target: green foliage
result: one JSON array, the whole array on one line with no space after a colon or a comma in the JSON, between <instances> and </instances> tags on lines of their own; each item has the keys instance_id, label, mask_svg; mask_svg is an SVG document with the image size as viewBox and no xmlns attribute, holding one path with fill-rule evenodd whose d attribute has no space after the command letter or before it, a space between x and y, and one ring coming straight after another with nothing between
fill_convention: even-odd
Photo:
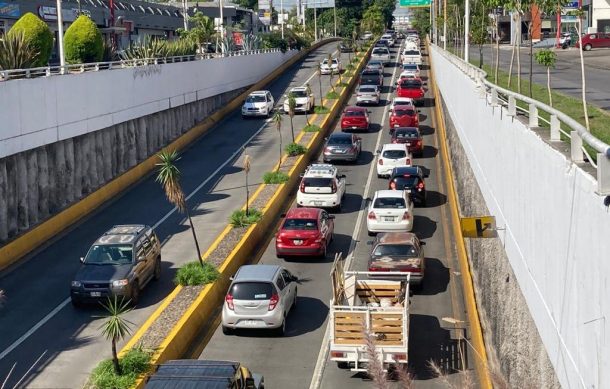
<instances>
[{"instance_id":1,"label":"green foliage","mask_svg":"<svg viewBox=\"0 0 610 389\"><path fill-rule=\"evenodd\" d=\"M196 54L197 48L197 44L189 39L184 39L171 41L167 41L154 38L148 38L139 43L134 43L120 54L121 59L126 60L137 60L157 58L165 58L175 56L184 56Z\"/></svg>"},{"instance_id":2,"label":"green foliage","mask_svg":"<svg viewBox=\"0 0 610 389\"><path fill-rule=\"evenodd\" d=\"M262 44L262 48L268 49L273 48L279 48L284 54L288 49L288 42L284 39L281 38L281 33L276 31L268 33L261 35Z\"/></svg>"},{"instance_id":3,"label":"green foliage","mask_svg":"<svg viewBox=\"0 0 610 389\"><path fill-rule=\"evenodd\" d=\"M382 8L377 4L373 4L365 10L362 18L361 25L361 29L364 31L371 31L375 35L379 35L384 31L385 25L384 14L383 16Z\"/></svg>"},{"instance_id":4,"label":"green foliage","mask_svg":"<svg viewBox=\"0 0 610 389\"><path fill-rule=\"evenodd\" d=\"M33 66L36 61L38 53L32 48L21 32L7 35L4 39L0 40L0 70L23 69L34 67Z\"/></svg>"},{"instance_id":5,"label":"green foliage","mask_svg":"<svg viewBox=\"0 0 610 389\"><path fill-rule=\"evenodd\" d=\"M263 177L263 182L266 184L281 184L287 182L289 178L289 176L282 172L277 171L273 172L266 172Z\"/></svg>"},{"instance_id":6,"label":"green foliage","mask_svg":"<svg viewBox=\"0 0 610 389\"><path fill-rule=\"evenodd\" d=\"M296 156L304 154L307 152L307 148L297 143L291 143L286 146L285 150L288 155L293 157Z\"/></svg>"},{"instance_id":7,"label":"green foliage","mask_svg":"<svg viewBox=\"0 0 610 389\"><path fill-rule=\"evenodd\" d=\"M430 30L431 25L430 24L430 10L427 8L416 8L413 12L413 22L412 20L413 27L419 31L420 35L426 35Z\"/></svg>"},{"instance_id":8,"label":"green foliage","mask_svg":"<svg viewBox=\"0 0 610 389\"><path fill-rule=\"evenodd\" d=\"M303 129L304 132L318 132L322 129L320 127L314 124L307 124Z\"/></svg>"},{"instance_id":9,"label":"green foliage","mask_svg":"<svg viewBox=\"0 0 610 389\"><path fill-rule=\"evenodd\" d=\"M182 39L192 42L200 48L200 52L206 52L207 45L215 34L214 20L197 10L194 15L189 18L189 23L192 27L187 31L181 30L180 35Z\"/></svg>"},{"instance_id":10,"label":"green foliage","mask_svg":"<svg viewBox=\"0 0 610 389\"><path fill-rule=\"evenodd\" d=\"M247 216L245 210L237 210L232 213L230 217L230 223L234 228L245 227L249 226L249 225L257 223L262 217L262 213L258 210L254 208L250 208Z\"/></svg>"},{"instance_id":11,"label":"green foliage","mask_svg":"<svg viewBox=\"0 0 610 389\"><path fill-rule=\"evenodd\" d=\"M47 65L53 48L53 36L47 24L35 15L31 13L26 13L13 25L8 34L9 36L14 35L23 35L25 40L36 55L31 67L41 67Z\"/></svg>"},{"instance_id":12,"label":"green foliage","mask_svg":"<svg viewBox=\"0 0 610 389\"><path fill-rule=\"evenodd\" d=\"M104 360L97 365L92 372L91 379L93 386L97 389L126 389L131 388L140 374L150 371L152 367L150 363L152 353L141 348L135 348L128 351L120 361L122 375L116 375L113 367L113 363L111 359Z\"/></svg>"},{"instance_id":13,"label":"green foliage","mask_svg":"<svg viewBox=\"0 0 610 389\"><path fill-rule=\"evenodd\" d=\"M113 46L104 41L103 44L103 52L102 61L105 62L110 62L117 61L119 60L119 56L116 50L116 47Z\"/></svg>"},{"instance_id":14,"label":"green foliage","mask_svg":"<svg viewBox=\"0 0 610 389\"><path fill-rule=\"evenodd\" d=\"M219 273L215 266L208 262L204 262L203 266L198 262L189 262L178 269L174 281L176 285L190 286L199 285L205 285L213 282L218 279Z\"/></svg>"},{"instance_id":15,"label":"green foliage","mask_svg":"<svg viewBox=\"0 0 610 389\"><path fill-rule=\"evenodd\" d=\"M326 95L326 99L332 100L337 99L339 98L339 94L335 91L329 91Z\"/></svg>"},{"instance_id":16,"label":"green foliage","mask_svg":"<svg viewBox=\"0 0 610 389\"><path fill-rule=\"evenodd\" d=\"M94 22L85 15L80 15L70 26L66 31L64 35L64 41L65 59L67 63L74 64L96 62L102 62L104 51L102 35Z\"/></svg>"},{"instance_id":17,"label":"green foliage","mask_svg":"<svg viewBox=\"0 0 610 389\"><path fill-rule=\"evenodd\" d=\"M166 48L166 57L182 56L186 56L195 55L197 51L197 44L188 40L175 40L171 41L163 41Z\"/></svg>"},{"instance_id":18,"label":"green foliage","mask_svg":"<svg viewBox=\"0 0 610 389\"><path fill-rule=\"evenodd\" d=\"M535 59L538 64L542 66L549 68L554 68L556 63L557 55L553 50L547 49L541 49L535 53Z\"/></svg>"},{"instance_id":19,"label":"green foliage","mask_svg":"<svg viewBox=\"0 0 610 389\"><path fill-rule=\"evenodd\" d=\"M325 106L315 106L314 108L314 112L317 114L327 114L331 111Z\"/></svg>"}]
</instances>

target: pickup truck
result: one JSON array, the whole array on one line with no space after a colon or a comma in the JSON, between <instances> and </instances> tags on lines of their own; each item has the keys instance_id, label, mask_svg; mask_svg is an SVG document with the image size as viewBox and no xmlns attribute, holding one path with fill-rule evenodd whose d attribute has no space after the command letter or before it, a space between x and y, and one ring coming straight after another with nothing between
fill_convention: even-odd
<instances>
[{"instance_id":1,"label":"pickup truck","mask_svg":"<svg viewBox=\"0 0 610 389\"><path fill-rule=\"evenodd\" d=\"M252 389L264 389L264 379L262 375L251 373L249 369L237 362L225 361L195 360L170 360L158 366L154 374L148 377L145 385L145 389L168 389L203 388Z\"/></svg>"},{"instance_id":2,"label":"pickup truck","mask_svg":"<svg viewBox=\"0 0 610 389\"><path fill-rule=\"evenodd\" d=\"M385 371L408 363L409 305L409 286L411 273L405 271L403 281L395 281L396 272L362 272L344 271L342 258L336 259L331 272L331 278L333 294L330 304L330 360L337 362L339 368L348 368L357 372L366 372L368 360L367 339L372 340ZM373 281L369 278L373 273L377 277ZM383 279L387 275L390 279Z\"/></svg>"},{"instance_id":3,"label":"pickup truck","mask_svg":"<svg viewBox=\"0 0 610 389\"><path fill-rule=\"evenodd\" d=\"M384 65L385 66L389 65L391 61L391 57L389 49L384 47L374 47L372 52L371 55L371 60L376 60L381 61Z\"/></svg>"}]
</instances>

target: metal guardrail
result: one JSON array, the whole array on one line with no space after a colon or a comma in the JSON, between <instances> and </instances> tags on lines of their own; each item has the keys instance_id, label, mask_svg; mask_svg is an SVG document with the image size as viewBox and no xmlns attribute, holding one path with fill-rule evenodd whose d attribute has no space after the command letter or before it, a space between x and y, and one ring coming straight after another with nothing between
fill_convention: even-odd
<instances>
[{"instance_id":1,"label":"metal guardrail","mask_svg":"<svg viewBox=\"0 0 610 389\"><path fill-rule=\"evenodd\" d=\"M98 71L129 68L132 67L194 61L214 59L237 56L263 54L278 52L281 50L274 47L274 49L243 50L230 52L223 54L201 54L160 58L137 59L106 62L101 62L81 64L74 64L62 66L52 66L24 69L0 70L0 81L6 81L16 79L42 77Z\"/></svg>"},{"instance_id":2,"label":"metal guardrail","mask_svg":"<svg viewBox=\"0 0 610 389\"><path fill-rule=\"evenodd\" d=\"M530 129L540 127L538 122L542 121L550 125L550 141L561 141L561 133L570 139L570 157L572 162L581 164L588 162L597 172L597 193L601 195L610 195L610 146L590 133L586 128L571 117L553 107L531 98L501 87L488 80L486 72L435 45L431 44L438 53L442 55L476 83L484 96L492 106L505 106L508 116L516 117L519 110L530 119L528 125ZM597 153L595 161L583 146L583 141ZM528 110L518 106L517 100L528 104ZM550 121L540 116L540 111L548 113ZM562 125L568 127L562 130Z\"/></svg>"}]
</instances>

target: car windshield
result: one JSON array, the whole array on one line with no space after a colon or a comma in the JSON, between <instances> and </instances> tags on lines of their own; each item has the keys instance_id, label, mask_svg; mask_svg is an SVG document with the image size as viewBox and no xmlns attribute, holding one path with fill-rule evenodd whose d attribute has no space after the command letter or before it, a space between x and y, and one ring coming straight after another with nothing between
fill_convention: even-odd
<instances>
[{"instance_id":1,"label":"car windshield","mask_svg":"<svg viewBox=\"0 0 610 389\"><path fill-rule=\"evenodd\" d=\"M376 92L376 88L372 87L360 87L358 91L362 93L374 93Z\"/></svg>"},{"instance_id":2,"label":"car windshield","mask_svg":"<svg viewBox=\"0 0 610 389\"><path fill-rule=\"evenodd\" d=\"M329 63L328 59L324 59L322 63L322 65L328 65Z\"/></svg>"},{"instance_id":3,"label":"car windshield","mask_svg":"<svg viewBox=\"0 0 610 389\"><path fill-rule=\"evenodd\" d=\"M116 265L132 263L132 246L128 245L93 245L87 254L84 260L84 264L107 265Z\"/></svg>"},{"instance_id":4,"label":"car windshield","mask_svg":"<svg viewBox=\"0 0 610 389\"><path fill-rule=\"evenodd\" d=\"M364 111L346 111L345 114L346 117L361 117L365 116Z\"/></svg>"},{"instance_id":5,"label":"car windshield","mask_svg":"<svg viewBox=\"0 0 610 389\"><path fill-rule=\"evenodd\" d=\"M261 95L250 95L246 100L247 103L256 103L265 102L266 100L265 96Z\"/></svg>"},{"instance_id":6,"label":"car windshield","mask_svg":"<svg viewBox=\"0 0 610 389\"><path fill-rule=\"evenodd\" d=\"M396 132L395 130L395 137L398 138L405 138L414 139L418 138L418 134L416 131L412 131L402 130L401 131L397 130Z\"/></svg>"},{"instance_id":7,"label":"car windshield","mask_svg":"<svg viewBox=\"0 0 610 389\"><path fill-rule=\"evenodd\" d=\"M396 116L414 116L415 114L415 112L413 110L409 109L394 109L393 111Z\"/></svg>"},{"instance_id":8,"label":"car windshield","mask_svg":"<svg viewBox=\"0 0 610 389\"><path fill-rule=\"evenodd\" d=\"M380 244L375 247L373 254L374 257L382 257L387 256L392 257L396 256L405 257L418 257L418 253L416 248L412 245L408 244Z\"/></svg>"},{"instance_id":9,"label":"car windshield","mask_svg":"<svg viewBox=\"0 0 610 389\"><path fill-rule=\"evenodd\" d=\"M411 70L415 71L417 70L417 66L416 65L406 64L407 65L403 65L403 69L406 70Z\"/></svg>"},{"instance_id":10,"label":"car windshield","mask_svg":"<svg viewBox=\"0 0 610 389\"><path fill-rule=\"evenodd\" d=\"M370 61L367 66L370 67L380 67L382 66L381 62L377 61Z\"/></svg>"},{"instance_id":11,"label":"car windshield","mask_svg":"<svg viewBox=\"0 0 610 389\"><path fill-rule=\"evenodd\" d=\"M331 137L328 141L328 145L350 145L353 143L352 142L351 138L347 137Z\"/></svg>"},{"instance_id":12,"label":"car windshield","mask_svg":"<svg viewBox=\"0 0 610 389\"><path fill-rule=\"evenodd\" d=\"M283 230L317 230L317 219L286 219L282 227Z\"/></svg>"},{"instance_id":13,"label":"car windshield","mask_svg":"<svg viewBox=\"0 0 610 389\"><path fill-rule=\"evenodd\" d=\"M261 282L239 282L234 284L233 284L229 293L237 300L269 300L274 293L275 289L271 283Z\"/></svg>"},{"instance_id":14,"label":"car windshield","mask_svg":"<svg viewBox=\"0 0 610 389\"><path fill-rule=\"evenodd\" d=\"M294 91L294 90L290 92L294 95L295 98L306 97L307 97L307 94L305 90L298 90Z\"/></svg>"},{"instance_id":15,"label":"car windshield","mask_svg":"<svg viewBox=\"0 0 610 389\"><path fill-rule=\"evenodd\" d=\"M395 197L381 197L383 198L378 198L374 200L373 208L378 209L403 209L406 207L405 202L403 198Z\"/></svg>"},{"instance_id":16,"label":"car windshield","mask_svg":"<svg viewBox=\"0 0 610 389\"><path fill-rule=\"evenodd\" d=\"M388 150L384 151L382 156L385 158L392 159L396 159L405 158L406 156L406 151L402 150Z\"/></svg>"},{"instance_id":17,"label":"car windshield","mask_svg":"<svg viewBox=\"0 0 610 389\"><path fill-rule=\"evenodd\" d=\"M306 177L303 179L303 183L305 187L332 187L332 179L330 178L318 177Z\"/></svg>"}]
</instances>

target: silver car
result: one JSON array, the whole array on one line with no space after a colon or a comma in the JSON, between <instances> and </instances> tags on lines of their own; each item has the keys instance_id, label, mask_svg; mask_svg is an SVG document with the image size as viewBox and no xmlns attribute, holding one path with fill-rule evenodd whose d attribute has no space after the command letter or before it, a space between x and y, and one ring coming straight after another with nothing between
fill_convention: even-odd
<instances>
[{"instance_id":1,"label":"silver car","mask_svg":"<svg viewBox=\"0 0 610 389\"><path fill-rule=\"evenodd\" d=\"M379 105L381 93L379 87L375 85L362 85L357 88L356 95L356 105L370 104Z\"/></svg>"},{"instance_id":2,"label":"silver car","mask_svg":"<svg viewBox=\"0 0 610 389\"><path fill-rule=\"evenodd\" d=\"M361 152L361 138L351 133L335 132L327 140L323 153L323 162L339 161L356 162Z\"/></svg>"},{"instance_id":3,"label":"silver car","mask_svg":"<svg viewBox=\"0 0 610 389\"><path fill-rule=\"evenodd\" d=\"M222 329L224 334L229 334L235 329L275 329L279 336L285 334L286 318L290 310L296 305L297 297L297 284L298 278L282 267L275 265L246 265L241 267L233 278L225 299L222 312Z\"/></svg>"}]
</instances>

